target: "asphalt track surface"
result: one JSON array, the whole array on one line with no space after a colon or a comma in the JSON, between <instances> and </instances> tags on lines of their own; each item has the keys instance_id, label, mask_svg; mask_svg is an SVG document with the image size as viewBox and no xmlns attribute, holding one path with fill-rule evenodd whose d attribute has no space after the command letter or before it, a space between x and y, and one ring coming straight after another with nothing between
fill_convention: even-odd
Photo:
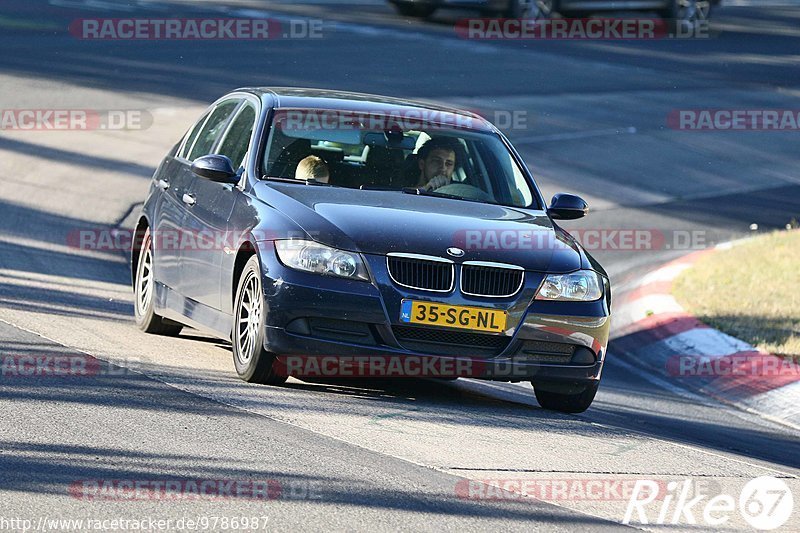
<instances>
[{"instance_id":1,"label":"asphalt track surface","mask_svg":"<svg viewBox=\"0 0 800 533\"><path fill-rule=\"evenodd\" d=\"M293 380L279 388L251 386L234 377L229 346L188 329L178 338L149 337L133 327L128 265L123 252L85 251L69 245L74 231L127 225L161 157L212 99L239 85L314 86L436 100L479 110L490 117L516 116L522 121L505 131L521 151L547 195L563 190L583 195L593 208L590 216L567 227L606 231L620 227L657 232L665 237L658 249L617 250L610 244L595 251L620 291L657 265L688 251L680 239L695 231L699 247L749 234L751 223L763 230L782 227L800 215L797 132L689 132L670 129L666 117L676 109L798 109L799 94L800 7L727 6L718 10L711 39L619 42L494 42L460 40L452 25L470 12L443 12L427 23L399 17L379 1L355 5L251 2L204 3L51 1L12 1L0 8L0 81L3 109L92 109L139 110L152 119L146 129L127 131L0 131L0 354L90 357L96 371L85 377L3 378L0 384L0 516L7 519L158 518L267 516L269 529L395 530L620 529L626 502L618 498L560 497L537 499L463 497L463 479L565 482L699 479L715 491L735 494L747 480L768 474L797 487L800 464L799 432L699 397L647 372L637 361L614 357L613 340L600 392L591 410L573 417L540 410L528 385L413 380L324 383ZM252 10L265 10L285 24L307 17L322 19L322 38L260 41L84 41L64 29L78 18L255 16ZM84 480L261 480L279 484L283 496L268 501L236 496L198 500L80 499L69 489ZM783 529L800 529L797 509ZM739 516L724 528L748 530ZM684 520L674 529L692 529Z\"/></svg>"}]
</instances>

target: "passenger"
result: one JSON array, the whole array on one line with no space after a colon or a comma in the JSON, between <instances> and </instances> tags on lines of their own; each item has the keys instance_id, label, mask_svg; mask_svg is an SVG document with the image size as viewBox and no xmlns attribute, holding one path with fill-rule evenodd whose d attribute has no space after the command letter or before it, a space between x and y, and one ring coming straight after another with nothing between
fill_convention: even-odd
<instances>
[{"instance_id":1,"label":"passenger","mask_svg":"<svg viewBox=\"0 0 800 533\"><path fill-rule=\"evenodd\" d=\"M455 139L439 137L428 140L418 151L419 178L415 186L421 189L430 191L451 184L457 161L456 155L459 144Z\"/></svg>"},{"instance_id":2,"label":"passenger","mask_svg":"<svg viewBox=\"0 0 800 533\"><path fill-rule=\"evenodd\" d=\"M295 178L303 180L314 180L321 183L328 183L329 179L329 171L325 162L319 157L314 155L310 155L301 160L298 164L295 173Z\"/></svg>"}]
</instances>

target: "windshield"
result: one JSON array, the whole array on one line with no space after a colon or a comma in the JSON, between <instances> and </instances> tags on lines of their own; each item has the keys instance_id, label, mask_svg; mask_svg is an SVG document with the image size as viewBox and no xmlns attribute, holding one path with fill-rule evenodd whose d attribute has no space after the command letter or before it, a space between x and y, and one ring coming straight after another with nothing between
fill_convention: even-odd
<instances>
[{"instance_id":1,"label":"windshield","mask_svg":"<svg viewBox=\"0 0 800 533\"><path fill-rule=\"evenodd\" d=\"M447 124L418 120L406 120L338 111L300 110L280 110L274 116L264 157L265 178L294 179L356 189L383 189L441 196L449 198L520 207L539 208L533 188L507 148L494 132L470 130L452 120ZM467 122L469 117L459 117Z\"/></svg>"}]
</instances>

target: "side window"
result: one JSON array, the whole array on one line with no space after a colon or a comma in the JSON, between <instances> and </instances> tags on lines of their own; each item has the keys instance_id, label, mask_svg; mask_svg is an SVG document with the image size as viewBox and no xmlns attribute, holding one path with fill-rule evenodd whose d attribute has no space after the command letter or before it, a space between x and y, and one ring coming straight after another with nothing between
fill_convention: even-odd
<instances>
[{"instance_id":1,"label":"side window","mask_svg":"<svg viewBox=\"0 0 800 533\"><path fill-rule=\"evenodd\" d=\"M239 168L243 164L245 156L248 150L251 136L254 126L256 118L256 109L252 104L246 103L231 123L217 152L230 158L235 168Z\"/></svg>"},{"instance_id":2,"label":"side window","mask_svg":"<svg viewBox=\"0 0 800 533\"><path fill-rule=\"evenodd\" d=\"M227 122L227 120L238 104L238 100L228 100L218 105L211 113L194 141L187 158L191 161L199 157L209 154L215 142L221 133Z\"/></svg>"},{"instance_id":3,"label":"side window","mask_svg":"<svg viewBox=\"0 0 800 533\"><path fill-rule=\"evenodd\" d=\"M186 159L202 127L205 123L208 118L209 113L205 113L197 122L192 128L188 135L185 143L179 154L179 157Z\"/></svg>"}]
</instances>

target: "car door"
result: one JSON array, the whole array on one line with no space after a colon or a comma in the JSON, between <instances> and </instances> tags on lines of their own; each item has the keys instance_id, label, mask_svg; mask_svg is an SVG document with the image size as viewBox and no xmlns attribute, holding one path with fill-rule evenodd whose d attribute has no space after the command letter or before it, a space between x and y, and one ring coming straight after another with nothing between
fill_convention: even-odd
<instances>
[{"instance_id":1,"label":"car door","mask_svg":"<svg viewBox=\"0 0 800 533\"><path fill-rule=\"evenodd\" d=\"M184 271L192 275L185 278L183 286L187 297L195 301L218 310L222 310L222 294L230 291L222 289L224 255L235 253L236 245L235 231L227 226L240 189L231 185L218 183L201 177L195 177L188 193L194 203L189 209L184 223L187 230L203 236L204 243L195 247L187 247L183 250L181 259ZM243 166L258 114L258 100L245 99L240 104L213 147L213 152L230 158L234 167L243 173Z\"/></svg>"},{"instance_id":2,"label":"car door","mask_svg":"<svg viewBox=\"0 0 800 533\"><path fill-rule=\"evenodd\" d=\"M173 288L183 296L188 296L186 285L195 279L196 274L185 261L186 252L199 246L197 228L192 225L192 218L190 214L194 207L191 192L194 182L201 179L191 171L191 164L196 158L212 153L213 148L241 101L239 97L224 99L216 104L210 110L190 145L185 146L176 171L176 185L171 188L173 196L180 206L180 218L175 256L177 267Z\"/></svg>"},{"instance_id":3,"label":"car door","mask_svg":"<svg viewBox=\"0 0 800 533\"><path fill-rule=\"evenodd\" d=\"M213 108L209 108L189 130L174 155L166 158L155 177L155 184L162 192L155 207L152 225L153 232L154 268L157 281L174 290L178 290L180 276L179 263L182 226L185 216L185 206L181 196L188 188L193 177L190 172L186 172L186 158L202 128L208 119Z\"/></svg>"}]
</instances>

